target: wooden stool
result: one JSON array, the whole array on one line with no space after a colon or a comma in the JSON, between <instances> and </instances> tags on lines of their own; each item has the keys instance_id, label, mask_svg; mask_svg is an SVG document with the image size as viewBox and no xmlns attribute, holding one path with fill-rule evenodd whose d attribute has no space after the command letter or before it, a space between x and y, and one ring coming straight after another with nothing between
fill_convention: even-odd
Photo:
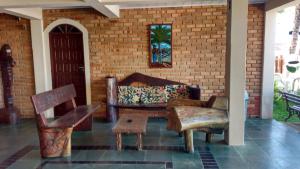
<instances>
[{"instance_id":1,"label":"wooden stool","mask_svg":"<svg viewBox=\"0 0 300 169\"><path fill-rule=\"evenodd\" d=\"M142 150L142 134L146 133L146 129L148 117L144 115L136 114L125 114L121 116L116 124L113 128L113 133L117 134L116 135L116 140L117 150L120 151L121 151L122 147L122 133L128 133L128 134L132 133L137 134L137 148L138 150Z\"/></svg>"}]
</instances>

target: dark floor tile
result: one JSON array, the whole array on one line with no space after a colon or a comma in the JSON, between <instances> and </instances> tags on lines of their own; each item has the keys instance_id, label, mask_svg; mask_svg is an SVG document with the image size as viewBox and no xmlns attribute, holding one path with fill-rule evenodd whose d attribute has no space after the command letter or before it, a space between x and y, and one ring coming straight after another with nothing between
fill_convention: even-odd
<instances>
[{"instance_id":1,"label":"dark floor tile","mask_svg":"<svg viewBox=\"0 0 300 169\"><path fill-rule=\"evenodd\" d=\"M145 151L145 160L148 161L172 161L172 151L162 151L152 150L149 150Z\"/></svg>"},{"instance_id":2,"label":"dark floor tile","mask_svg":"<svg viewBox=\"0 0 300 169\"><path fill-rule=\"evenodd\" d=\"M270 120L251 119L246 121L245 140L245 146L232 146L224 145L223 141L223 135L215 135L211 144L205 144L205 134L200 132L194 132L195 154L189 154L184 151L183 137L179 137L177 133L166 129L166 120L158 119L150 119L147 128L148 131L144 137L144 151L135 151L135 135L130 135L124 136L124 148L121 152L115 151L115 137L111 131L112 124L97 120L94 124L94 129L90 132L77 132L72 135L72 156L68 158L64 158L46 159L51 162L78 161L81 163L75 163L57 164L47 163L44 168L58 169L61 168L103 168L107 169L112 168L138 169L157 168L182 168L186 169L201 168L240 169L295 169L299 166L300 150L299 135L282 123ZM30 145L38 146L39 143L36 130L36 125L34 120L25 120L16 127L12 127L4 125L0 125L0 135L5 137L0 138L0 161L7 159L25 146ZM10 168L35 168L46 160L40 159L38 147L34 147L32 151L15 156L12 160L15 159L14 164ZM100 164L92 164L93 161L104 162ZM104 163L113 161L117 164ZM168 165L162 163L167 161ZM147 162L154 162L149 164Z\"/></svg>"}]
</instances>

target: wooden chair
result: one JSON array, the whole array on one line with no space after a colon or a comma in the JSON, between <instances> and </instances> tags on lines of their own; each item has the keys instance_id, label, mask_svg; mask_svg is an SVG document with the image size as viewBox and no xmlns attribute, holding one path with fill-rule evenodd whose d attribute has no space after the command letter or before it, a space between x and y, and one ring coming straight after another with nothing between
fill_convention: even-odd
<instances>
[{"instance_id":1,"label":"wooden chair","mask_svg":"<svg viewBox=\"0 0 300 169\"><path fill-rule=\"evenodd\" d=\"M40 144L40 153L43 158L50 157L62 157L71 155L71 135L74 127L75 127L88 118L99 108L99 105L77 106L74 98L76 97L76 93L73 83L56 89L39 94L30 97L32 101L35 111L36 118ZM66 114L51 122L48 121L44 113L49 109L71 100L74 109L66 113Z\"/></svg>"}]
</instances>

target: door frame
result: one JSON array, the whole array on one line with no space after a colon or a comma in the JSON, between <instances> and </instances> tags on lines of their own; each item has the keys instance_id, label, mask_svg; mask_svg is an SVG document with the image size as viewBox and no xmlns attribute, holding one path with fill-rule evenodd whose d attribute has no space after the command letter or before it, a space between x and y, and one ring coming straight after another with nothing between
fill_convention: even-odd
<instances>
[{"instance_id":1,"label":"door frame","mask_svg":"<svg viewBox=\"0 0 300 169\"><path fill-rule=\"evenodd\" d=\"M68 24L73 26L80 30L82 32L83 40L84 59L85 71L85 75L86 95L86 102L87 104L91 104L91 79L90 66L89 49L88 32L86 28L81 24L77 21L65 18L61 19L59 19L55 21L48 25L44 31L44 35L45 53L46 58L44 63L44 67L46 72L47 77L46 75L47 83L50 91L52 88L52 80L50 51L49 38L49 34L52 29L59 25L64 24Z\"/></svg>"}]
</instances>

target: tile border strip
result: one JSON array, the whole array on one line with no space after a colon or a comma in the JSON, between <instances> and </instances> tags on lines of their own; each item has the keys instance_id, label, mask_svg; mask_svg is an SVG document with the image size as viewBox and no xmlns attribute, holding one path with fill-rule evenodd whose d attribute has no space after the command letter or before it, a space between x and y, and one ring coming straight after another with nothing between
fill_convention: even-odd
<instances>
[{"instance_id":1,"label":"tile border strip","mask_svg":"<svg viewBox=\"0 0 300 169\"><path fill-rule=\"evenodd\" d=\"M166 169L173 169L173 163L169 161L45 161L39 165L36 169L43 169L44 166L48 164L62 164L60 165L69 164L150 164L165 165Z\"/></svg>"},{"instance_id":2,"label":"tile border strip","mask_svg":"<svg viewBox=\"0 0 300 169\"><path fill-rule=\"evenodd\" d=\"M0 164L0 169L5 169L7 168L18 160L23 157L28 153L33 150L34 146L33 146L28 145L24 147L18 151L2 162Z\"/></svg>"},{"instance_id":3,"label":"tile border strip","mask_svg":"<svg viewBox=\"0 0 300 169\"><path fill-rule=\"evenodd\" d=\"M86 164L90 163L97 164L165 164L166 168L167 169L173 169L173 163L169 161L51 161L45 160L47 161L42 162L37 169L42 169L44 165L48 164L49 163L54 164L52 163L67 164L73 163L78 164ZM202 146L194 148L200 153L200 159L204 167L204 169L219 169L218 165L209 149L209 147L205 146ZM5 160L1 163L0 164L0 169L5 169L7 168L18 160L25 156L26 154L35 149L35 150L39 149L39 146L36 146L28 145L23 148ZM72 145L72 150L116 150L116 146L114 145L88 145L82 146L78 145L74 145L73 147ZM186 149L182 146L143 146L143 150L160 150L177 151L184 152L185 150ZM123 149L126 150L136 150L136 146L125 145Z\"/></svg>"}]
</instances>

